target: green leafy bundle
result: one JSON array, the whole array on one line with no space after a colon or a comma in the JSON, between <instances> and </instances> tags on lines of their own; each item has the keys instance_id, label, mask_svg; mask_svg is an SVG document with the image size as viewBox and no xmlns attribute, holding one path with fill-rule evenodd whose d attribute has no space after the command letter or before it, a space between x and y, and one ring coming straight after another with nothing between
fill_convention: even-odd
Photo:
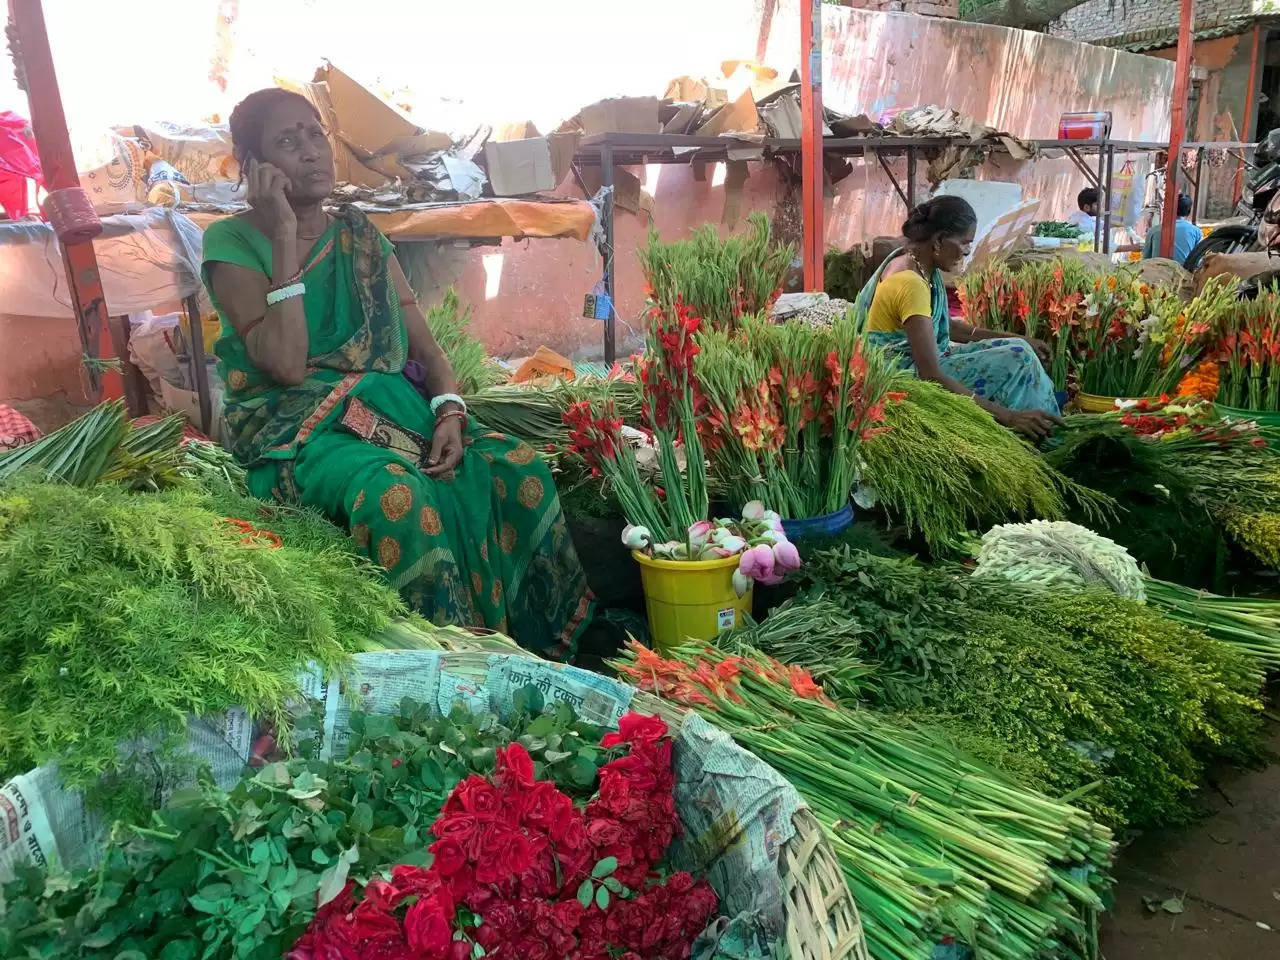
<instances>
[{"instance_id":1,"label":"green leafy bundle","mask_svg":"<svg viewBox=\"0 0 1280 960\"><path fill-rule=\"evenodd\" d=\"M920 532L935 551L959 548L970 528L984 528L994 522L1028 518L1061 519L1071 503L1088 516L1102 515L1110 501L1051 468L1034 450L968 398L954 394L934 384L901 375L889 387L906 395L903 401L885 406L885 426L890 428L862 445L861 453L865 463L864 483L874 489L878 503L912 529Z\"/></svg>"},{"instance_id":2,"label":"green leafy bundle","mask_svg":"<svg viewBox=\"0 0 1280 960\"><path fill-rule=\"evenodd\" d=\"M334 670L405 610L399 598L367 563L352 554L341 532L312 513L276 509L229 492L209 496L187 488L140 495L109 484L84 490L50 482L7 486L0 495L0 673L0 777L8 777L38 764L57 762L69 785L88 788L104 774L120 774L119 743L150 736L171 747L184 732L187 714L207 714L238 706L283 728L286 702L297 695L297 674L312 662ZM226 518L245 521L251 529L241 529Z\"/></svg>"},{"instance_id":3,"label":"green leafy bundle","mask_svg":"<svg viewBox=\"0 0 1280 960\"><path fill-rule=\"evenodd\" d=\"M839 672L845 662L879 661L878 685L863 684L870 700L961 733L965 746L1051 795L1066 795L1111 825L1152 825L1182 821L1206 763L1250 759L1255 755L1261 668L1244 653L1165 617L1135 601L1099 589L1070 593L968 577L965 573L843 549L808 556L804 574L829 599L837 599L865 631L842 642L830 639L817 657L802 636L768 645L765 651L791 663L813 664L817 680Z\"/></svg>"},{"instance_id":4,"label":"green leafy bundle","mask_svg":"<svg viewBox=\"0 0 1280 960\"><path fill-rule=\"evenodd\" d=\"M460 392L464 394L473 393L500 382L505 378L500 368L489 359L484 345L470 333L471 307L463 307L455 291L450 287L440 304L424 310L428 325L434 338L449 360Z\"/></svg>"},{"instance_id":5,"label":"green leafy bundle","mask_svg":"<svg viewBox=\"0 0 1280 960\"><path fill-rule=\"evenodd\" d=\"M830 246L824 256L824 290L831 298L854 302L868 278L869 271L867 261L860 248L854 247L842 252L836 248Z\"/></svg>"},{"instance_id":6,"label":"green leafy bundle","mask_svg":"<svg viewBox=\"0 0 1280 960\"><path fill-rule=\"evenodd\" d=\"M34 442L0 454L0 481L8 481L20 475L58 480L81 487L98 483L119 482L136 489L155 489L175 483L184 460L180 444L183 418L174 416L142 427L133 427L126 418L123 400L105 402L74 421Z\"/></svg>"},{"instance_id":7,"label":"green leafy bundle","mask_svg":"<svg viewBox=\"0 0 1280 960\"><path fill-rule=\"evenodd\" d=\"M47 875L33 866L20 866L4 891L4 911L0 918L0 956L37 956L50 960L144 957L165 960L277 960L293 946L322 903L340 892L348 878L367 879L397 863L423 864L432 824L453 787L469 775L493 771L496 748L518 740L530 752L538 779L549 779L579 802L588 799L609 752L598 746L603 730L577 721L566 703L545 714L536 688L517 691L517 711L507 726L492 715L476 717L461 707L443 718L428 707L406 698L397 715L352 714L347 756L334 761L315 758L315 739L301 739L299 757L249 773L227 793L207 783L179 794L145 826L119 825L100 868L76 875ZM303 717L298 730L314 729L315 717Z\"/></svg>"},{"instance_id":8,"label":"green leafy bundle","mask_svg":"<svg viewBox=\"0 0 1280 960\"><path fill-rule=\"evenodd\" d=\"M1033 230L1033 236L1068 239L1074 239L1082 236L1082 230L1077 226L1067 222L1050 220L1037 222Z\"/></svg>"},{"instance_id":9,"label":"green leafy bundle","mask_svg":"<svg viewBox=\"0 0 1280 960\"><path fill-rule=\"evenodd\" d=\"M1280 567L1280 457L1252 423L1218 420L1210 404L1177 402L1164 406L1155 403L1136 412L1070 416L1057 445L1046 452L1045 460L1074 480L1114 496L1121 510L1118 516L1098 518L1097 529L1125 547L1156 576L1199 586L1214 586L1219 574L1214 561L1223 556L1225 534L1268 566Z\"/></svg>"}]
</instances>

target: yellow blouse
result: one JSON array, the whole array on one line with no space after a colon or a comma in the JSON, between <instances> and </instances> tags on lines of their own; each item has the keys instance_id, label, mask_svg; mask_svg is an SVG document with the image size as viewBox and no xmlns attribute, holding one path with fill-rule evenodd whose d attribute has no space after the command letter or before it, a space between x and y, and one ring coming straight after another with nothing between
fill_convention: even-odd
<instances>
[{"instance_id":1,"label":"yellow blouse","mask_svg":"<svg viewBox=\"0 0 1280 960\"><path fill-rule=\"evenodd\" d=\"M873 332L893 333L902 331L908 317L920 315L929 319L932 315L932 296L930 286L919 274L912 270L904 270L879 280L868 314L866 330Z\"/></svg>"}]
</instances>

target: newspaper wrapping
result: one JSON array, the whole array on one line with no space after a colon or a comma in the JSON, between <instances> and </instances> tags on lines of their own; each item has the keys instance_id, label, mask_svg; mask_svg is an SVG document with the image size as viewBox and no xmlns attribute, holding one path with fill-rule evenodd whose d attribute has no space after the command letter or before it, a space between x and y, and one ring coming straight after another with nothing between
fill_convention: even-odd
<instances>
[{"instance_id":1,"label":"newspaper wrapping","mask_svg":"<svg viewBox=\"0 0 1280 960\"><path fill-rule=\"evenodd\" d=\"M684 828L670 855L678 868L707 873L727 913L758 912L781 930L784 918L778 867L780 850L793 834L792 817L804 802L785 779L697 715L688 715L675 739L676 800ZM477 712L508 713L519 689L536 686L548 704L565 701L587 722L613 728L630 706L635 690L602 675L513 654L484 652L391 651L356 655L352 673L343 681L329 681L317 671L300 676L301 695L324 706L322 753L341 757L347 747L350 712L394 713L406 696L445 711L460 703ZM55 767L45 766L13 779L1 787L0 881L10 878L15 860L74 870L89 867L100 857L109 828L77 792L63 788ZM189 723L187 752L225 788L235 782L250 759L259 731L242 710ZM159 802L193 779L192 765L163 770L148 744L132 744L127 748L146 764L154 765L155 799Z\"/></svg>"}]
</instances>

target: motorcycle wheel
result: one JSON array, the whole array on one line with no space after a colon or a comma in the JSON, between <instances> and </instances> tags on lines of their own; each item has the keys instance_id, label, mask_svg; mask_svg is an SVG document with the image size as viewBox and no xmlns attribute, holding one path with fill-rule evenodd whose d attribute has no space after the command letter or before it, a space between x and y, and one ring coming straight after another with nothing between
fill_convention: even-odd
<instances>
[{"instance_id":1,"label":"motorcycle wheel","mask_svg":"<svg viewBox=\"0 0 1280 960\"><path fill-rule=\"evenodd\" d=\"M1209 253L1234 253L1246 251L1257 239L1257 227L1242 225L1228 225L1216 229L1194 247L1187 257L1183 265L1189 271L1194 273L1201 266L1204 259Z\"/></svg>"}]
</instances>

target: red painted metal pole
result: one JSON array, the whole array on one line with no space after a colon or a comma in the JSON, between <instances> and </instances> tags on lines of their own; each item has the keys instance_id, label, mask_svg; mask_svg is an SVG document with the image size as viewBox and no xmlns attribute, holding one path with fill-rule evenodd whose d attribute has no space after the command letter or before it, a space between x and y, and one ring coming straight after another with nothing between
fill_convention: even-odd
<instances>
[{"instance_id":1,"label":"red painted metal pole","mask_svg":"<svg viewBox=\"0 0 1280 960\"><path fill-rule=\"evenodd\" d=\"M1180 21L1171 109L1171 123L1164 205L1162 216L1160 249L1162 258L1170 258L1173 252L1181 163L1181 152L1186 133L1188 96L1190 84L1190 69L1194 43L1193 28L1193 14L1194 0L1181 0Z\"/></svg>"},{"instance_id":2,"label":"red painted metal pole","mask_svg":"<svg viewBox=\"0 0 1280 960\"><path fill-rule=\"evenodd\" d=\"M80 186L53 62L40 0L9 0L10 33L17 46L18 71L28 98L30 117L46 187L51 192L57 189ZM114 356L105 302L92 241L62 245L72 302L85 354L91 358ZM108 370L102 376L88 369L89 400L98 400L103 395L119 398L123 392L123 381L120 373Z\"/></svg>"},{"instance_id":3,"label":"red painted metal pole","mask_svg":"<svg viewBox=\"0 0 1280 960\"><path fill-rule=\"evenodd\" d=\"M822 291L824 287L823 268L824 244L823 191L822 31L822 0L806 0L802 7L801 40L801 104L802 120L801 155L804 284L807 291Z\"/></svg>"}]
</instances>

